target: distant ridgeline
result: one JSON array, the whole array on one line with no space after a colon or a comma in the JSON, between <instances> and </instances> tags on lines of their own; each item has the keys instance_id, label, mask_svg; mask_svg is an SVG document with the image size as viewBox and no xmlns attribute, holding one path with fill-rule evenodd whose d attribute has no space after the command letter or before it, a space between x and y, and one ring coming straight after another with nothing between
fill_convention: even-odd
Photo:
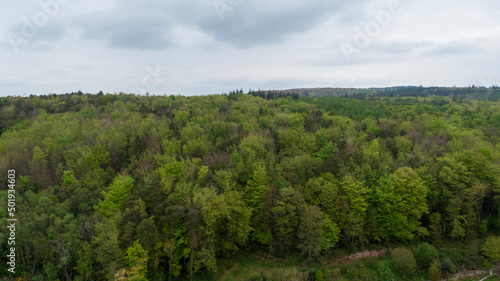
<instances>
[{"instance_id":1,"label":"distant ridgeline","mask_svg":"<svg viewBox=\"0 0 500 281\"><path fill-rule=\"evenodd\" d=\"M381 89L347 89L333 88L278 91L233 91L226 94L186 97L121 94L72 94L0 98L0 183L13 186L0 189L0 218L7 234L7 210L15 204L15 211L11 211L11 234L0 235L0 278L8 274L8 260L15 259L15 276L30 280L169 280L227 280L254 280L277 273L268 272L245 272L246 260L235 266L236 259L247 253L258 260L252 271L269 269L256 256L298 257L294 275L306 274L301 269L311 263L320 267L342 258L336 254L366 247L391 250L389 263L372 264L357 270L354 266L338 270L345 280L414 280L406 278L417 271L427 280L427 267L439 281L441 272L452 273L458 268L476 269L500 261L500 124L500 91L497 87L481 88L394 87ZM331 268L317 273L307 280L333 280ZM457 251L442 251L438 245L456 245ZM15 250L6 242L15 237ZM393 245L402 245L407 248L388 249ZM406 249L421 244L415 251ZM305 280L289 278L269 280Z\"/></svg>"},{"instance_id":2,"label":"distant ridgeline","mask_svg":"<svg viewBox=\"0 0 500 281\"><path fill-rule=\"evenodd\" d=\"M395 87L377 88L367 88L363 89L357 88L308 88L271 91L260 90L256 91L250 90L249 94L266 98L271 99L275 96L281 97L286 96L292 96L293 98L304 97L341 97L359 99L365 99L387 97L418 97L441 96L449 96L458 99L473 99L497 101L500 97L500 88L497 86L488 87L490 88L473 86L469 87L433 87L411 86L393 86Z\"/></svg>"}]
</instances>

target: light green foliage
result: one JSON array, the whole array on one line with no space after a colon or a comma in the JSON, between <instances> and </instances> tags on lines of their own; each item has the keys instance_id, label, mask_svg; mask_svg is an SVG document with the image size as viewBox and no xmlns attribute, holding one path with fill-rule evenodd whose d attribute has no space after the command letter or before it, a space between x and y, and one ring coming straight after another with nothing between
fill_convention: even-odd
<instances>
[{"instance_id":1,"label":"light green foliage","mask_svg":"<svg viewBox=\"0 0 500 281\"><path fill-rule=\"evenodd\" d=\"M270 178L268 177L265 165L257 165L257 166L253 173L252 179L248 181L248 185L245 188L245 200L248 206L255 209L253 210L257 212L262 208L263 200L263 195L269 186Z\"/></svg>"},{"instance_id":2,"label":"light green foliage","mask_svg":"<svg viewBox=\"0 0 500 281\"><path fill-rule=\"evenodd\" d=\"M109 187L108 192L103 192L104 200L99 202L99 203L96 207L97 212L105 216L110 216L115 213L121 210L123 206L123 203L128 196L129 196L133 186L134 180L129 176L125 176L121 175L117 177Z\"/></svg>"},{"instance_id":3,"label":"light green foliage","mask_svg":"<svg viewBox=\"0 0 500 281\"><path fill-rule=\"evenodd\" d=\"M360 124L361 128L365 131L373 138L379 137L381 129L380 131L380 129L375 122L376 121L370 118L365 118L367 119L362 120Z\"/></svg>"},{"instance_id":4,"label":"light green foliage","mask_svg":"<svg viewBox=\"0 0 500 281\"><path fill-rule=\"evenodd\" d=\"M340 233L341 231L333 221L326 215L324 215L323 224L323 233L324 237L322 239L322 250L327 251L335 246L335 245L340 239Z\"/></svg>"},{"instance_id":5,"label":"light green foliage","mask_svg":"<svg viewBox=\"0 0 500 281\"><path fill-rule=\"evenodd\" d=\"M231 171L225 170L218 170L220 171L216 171L216 178L221 190L225 192L228 191L235 190L237 184L235 180L235 176Z\"/></svg>"},{"instance_id":6,"label":"light green foliage","mask_svg":"<svg viewBox=\"0 0 500 281\"><path fill-rule=\"evenodd\" d=\"M442 279L441 266L439 259L437 259L433 261L428 270L429 278L432 281L439 281Z\"/></svg>"},{"instance_id":7,"label":"light green foliage","mask_svg":"<svg viewBox=\"0 0 500 281\"><path fill-rule=\"evenodd\" d=\"M369 164L372 168L378 167L381 161L380 154L380 147L378 139L374 139L371 143L367 144L363 150L363 157L365 162Z\"/></svg>"},{"instance_id":8,"label":"light green foliage","mask_svg":"<svg viewBox=\"0 0 500 281\"><path fill-rule=\"evenodd\" d=\"M395 140L398 152L399 153L403 154L410 153L412 149L413 143L407 136L399 136L395 138Z\"/></svg>"},{"instance_id":9,"label":"light green foliage","mask_svg":"<svg viewBox=\"0 0 500 281\"><path fill-rule=\"evenodd\" d=\"M319 150L330 142L330 135L328 131L324 128L321 128L315 132L316 143L317 149L315 150Z\"/></svg>"},{"instance_id":10,"label":"light green foliage","mask_svg":"<svg viewBox=\"0 0 500 281\"><path fill-rule=\"evenodd\" d=\"M35 146L33 149L33 161L38 165L42 164L46 157L46 155L44 151L38 146Z\"/></svg>"},{"instance_id":11,"label":"light green foliage","mask_svg":"<svg viewBox=\"0 0 500 281\"><path fill-rule=\"evenodd\" d=\"M329 142L317 152L316 156L324 160L325 160L333 156L335 152L335 150L332 142Z\"/></svg>"},{"instance_id":12,"label":"light green foliage","mask_svg":"<svg viewBox=\"0 0 500 281\"><path fill-rule=\"evenodd\" d=\"M495 263L500 261L500 237L494 236L490 236L486 241L481 247L481 251L484 256L488 258L491 262Z\"/></svg>"},{"instance_id":13,"label":"light green foliage","mask_svg":"<svg viewBox=\"0 0 500 281\"><path fill-rule=\"evenodd\" d=\"M257 273L253 273L248 280L251 281L261 281L263 280L261 274L256 272Z\"/></svg>"},{"instance_id":14,"label":"light green foliage","mask_svg":"<svg viewBox=\"0 0 500 281\"><path fill-rule=\"evenodd\" d=\"M199 269L203 266L210 270L216 270L216 255L220 252L224 253L238 251L238 245L244 244L251 229L250 224L251 209L245 206L240 193L231 189L219 195L218 196L213 188L203 188L194 195L193 203L201 207L200 210L202 225L200 242L201 246L197 251L196 256L197 258L195 268Z\"/></svg>"},{"instance_id":15,"label":"light green foliage","mask_svg":"<svg viewBox=\"0 0 500 281\"><path fill-rule=\"evenodd\" d=\"M322 281L326 280L324 278L323 270L319 269L316 272L315 277L315 281Z\"/></svg>"},{"instance_id":16,"label":"light green foliage","mask_svg":"<svg viewBox=\"0 0 500 281\"><path fill-rule=\"evenodd\" d=\"M365 243L365 233L364 226L366 214L366 211L369 205L366 199L366 195L368 191L365 187L352 176L346 176L340 184L340 185L344 192L348 205L348 210L341 210L347 212L347 225L344 230L345 238L354 243Z\"/></svg>"},{"instance_id":17,"label":"light green foliage","mask_svg":"<svg viewBox=\"0 0 500 281\"><path fill-rule=\"evenodd\" d=\"M253 255L276 255L293 263L297 253L308 257L300 267L316 262L328 262L342 252L354 251L370 243L381 244L406 243L414 245L430 240L436 245L465 244L498 233L500 212L499 88L436 88L412 87L380 91L373 89L314 89L292 94L262 91L243 94L241 90L228 94L190 97L117 94L74 94L0 98L0 167L16 170L16 215L20 223L16 227L16 249L18 278L38 280L146 280L146 275L153 280L178 279L208 280L226 277L239 280L249 273L240 269L240 248ZM429 244L421 244L415 251L420 276L408 276L412 271L410 254L404 254L378 267L368 260L337 273L325 272L325 279L352 280L405 280L430 277L435 280L460 268L478 268L482 259L463 251L463 258L434 260L435 253ZM307 274L291 267L281 269L263 268L266 278L277 280L305 280ZM489 238L480 248L488 263L498 260L494 238ZM5 221L7 214L8 193L0 190L0 212ZM129 249L145 254L134 264L128 264L127 253ZM406 266L393 267L393 263L406 260ZM1 181L7 184L7 173L2 173ZM214 270L231 272L208 273ZM347 96L322 98L331 95Z\"/></svg>"},{"instance_id":18,"label":"light green foliage","mask_svg":"<svg viewBox=\"0 0 500 281\"><path fill-rule=\"evenodd\" d=\"M265 137L261 136L254 135L250 135L242 140L239 146L241 155L247 160L251 160L253 161L259 159L264 159L267 153L268 153L268 149L271 145L271 140Z\"/></svg>"},{"instance_id":19,"label":"light green foliage","mask_svg":"<svg viewBox=\"0 0 500 281\"><path fill-rule=\"evenodd\" d=\"M147 253L147 251L143 249L143 248L139 242L140 241L134 241L133 245L132 245L127 249L127 253L126 258L130 267L135 266L140 260L144 258L144 257Z\"/></svg>"},{"instance_id":20,"label":"light green foliage","mask_svg":"<svg viewBox=\"0 0 500 281\"><path fill-rule=\"evenodd\" d=\"M411 240L416 235L427 235L427 230L420 227L420 219L423 214L428 212L428 208L426 203L427 189L422 180L414 170L406 166L395 171L389 178L389 184L382 183L382 187L377 188L375 194L379 211L380 231L381 237L386 237L392 235L400 239Z\"/></svg>"},{"instance_id":21,"label":"light green foliage","mask_svg":"<svg viewBox=\"0 0 500 281\"><path fill-rule=\"evenodd\" d=\"M68 186L73 185L78 183L78 180L77 180L73 171L64 171L62 177L62 182L63 186Z\"/></svg>"}]
</instances>

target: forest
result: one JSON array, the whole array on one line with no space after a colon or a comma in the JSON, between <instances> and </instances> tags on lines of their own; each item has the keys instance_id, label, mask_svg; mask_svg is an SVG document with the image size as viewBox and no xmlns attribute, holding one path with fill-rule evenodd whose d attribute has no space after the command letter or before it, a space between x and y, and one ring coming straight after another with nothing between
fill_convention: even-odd
<instances>
[{"instance_id":1,"label":"forest","mask_svg":"<svg viewBox=\"0 0 500 281\"><path fill-rule=\"evenodd\" d=\"M316 95L312 92L235 91L205 96L165 96L76 92L66 94L0 98L0 219L3 231L0 235L0 280L76 280L406 280L439 280L461 271L493 268L500 260L500 96L498 88L429 88L415 87L379 90L326 97ZM15 170L16 266L15 274L8 272L8 183L10 170ZM388 250L385 255L344 265L331 262L364 250Z\"/></svg>"}]
</instances>

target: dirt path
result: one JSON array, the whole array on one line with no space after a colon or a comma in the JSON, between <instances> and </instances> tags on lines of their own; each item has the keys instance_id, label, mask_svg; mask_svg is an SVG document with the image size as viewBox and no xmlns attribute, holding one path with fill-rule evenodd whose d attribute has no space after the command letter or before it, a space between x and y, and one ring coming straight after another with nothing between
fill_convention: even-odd
<instances>
[{"instance_id":1,"label":"dirt path","mask_svg":"<svg viewBox=\"0 0 500 281\"><path fill-rule=\"evenodd\" d=\"M332 266L349 262L351 262L366 258L375 258L379 257L384 256L387 254L387 249L381 249L383 250L379 250L367 251L359 252L333 260L328 260L323 262L323 264L331 264Z\"/></svg>"},{"instance_id":2,"label":"dirt path","mask_svg":"<svg viewBox=\"0 0 500 281\"><path fill-rule=\"evenodd\" d=\"M458 273L454 275L448 279L443 279L440 281L453 280L460 280L468 278L473 278L477 277L481 275L489 275L484 278L480 280L486 280L493 275L496 275L499 271L500 273L500 265L496 265L492 270L494 274L490 275L489 276L490 270L483 270L463 271Z\"/></svg>"},{"instance_id":3,"label":"dirt path","mask_svg":"<svg viewBox=\"0 0 500 281\"><path fill-rule=\"evenodd\" d=\"M491 277L496 275L497 274L492 274L490 275L485 277L478 281L483 281Z\"/></svg>"}]
</instances>

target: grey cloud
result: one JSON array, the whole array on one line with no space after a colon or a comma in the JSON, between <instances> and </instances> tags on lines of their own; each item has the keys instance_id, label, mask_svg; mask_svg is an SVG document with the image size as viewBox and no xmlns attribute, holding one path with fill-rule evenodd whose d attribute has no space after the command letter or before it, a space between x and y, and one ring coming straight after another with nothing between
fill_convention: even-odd
<instances>
[{"instance_id":1,"label":"grey cloud","mask_svg":"<svg viewBox=\"0 0 500 281\"><path fill-rule=\"evenodd\" d=\"M137 17L126 19L114 19L109 17L102 22L87 24L83 37L87 39L106 40L109 46L117 48L153 49L161 49L169 45L169 41L164 22L158 19L143 17Z\"/></svg>"},{"instance_id":2,"label":"grey cloud","mask_svg":"<svg viewBox=\"0 0 500 281\"><path fill-rule=\"evenodd\" d=\"M435 46L431 49L425 52L424 51L424 55L451 55L465 53L476 52L481 50L481 47L473 44L461 42L452 42L450 43L437 45Z\"/></svg>"},{"instance_id":3,"label":"grey cloud","mask_svg":"<svg viewBox=\"0 0 500 281\"><path fill-rule=\"evenodd\" d=\"M165 1L151 0L139 3L135 1L120 1L115 9L82 16L77 24L85 29L84 38L91 39L105 39L109 46L120 48L155 49L163 49L171 45L175 40L169 32L175 26L181 25L197 29L211 36L216 40L243 48L279 42L285 40L289 35L306 31L313 27L329 16L335 15L346 1L311 1L299 0L286 2L282 1L278 4L262 0L244 0L223 13L222 20L214 7L215 1L197 1L193 0L177 1Z\"/></svg>"},{"instance_id":4,"label":"grey cloud","mask_svg":"<svg viewBox=\"0 0 500 281\"><path fill-rule=\"evenodd\" d=\"M5 37L5 41L1 45L6 48L10 48L23 49L35 51L48 51L52 42L57 41L65 37L67 34L65 27L60 23L52 21L45 26L38 27L29 23L19 23L10 27Z\"/></svg>"},{"instance_id":5,"label":"grey cloud","mask_svg":"<svg viewBox=\"0 0 500 281\"><path fill-rule=\"evenodd\" d=\"M414 55L418 53L435 47L437 43L426 41L411 42L391 41L387 42L383 42L379 40L374 40L365 50L373 54L392 55Z\"/></svg>"},{"instance_id":6,"label":"grey cloud","mask_svg":"<svg viewBox=\"0 0 500 281\"><path fill-rule=\"evenodd\" d=\"M256 1L250 3L249 1L243 3L232 12L227 12L228 16L223 22L217 18L203 23L201 28L216 38L240 47L250 47L255 45L259 45L279 42L287 38L287 36L309 30L327 17L335 14L340 6L339 2L329 1L317 1L315 2L295 1L294 5L288 6L284 5L278 9L272 6L272 2Z\"/></svg>"}]
</instances>

